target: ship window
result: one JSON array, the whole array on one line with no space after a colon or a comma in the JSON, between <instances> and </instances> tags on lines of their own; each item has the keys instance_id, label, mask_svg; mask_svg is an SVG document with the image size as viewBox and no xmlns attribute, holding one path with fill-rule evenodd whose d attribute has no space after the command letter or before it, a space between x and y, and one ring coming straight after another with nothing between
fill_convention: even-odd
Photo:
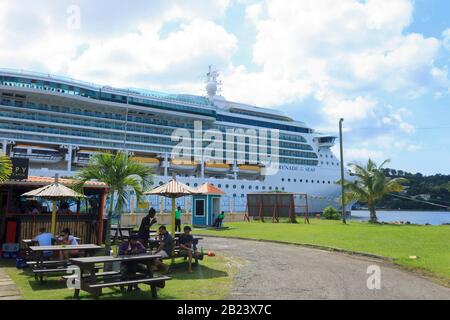
<instances>
[{"instance_id":1,"label":"ship window","mask_svg":"<svg viewBox=\"0 0 450 320\"><path fill-rule=\"evenodd\" d=\"M284 178L281 179L283 183L285 180Z\"/></svg>"},{"instance_id":2,"label":"ship window","mask_svg":"<svg viewBox=\"0 0 450 320\"><path fill-rule=\"evenodd\" d=\"M328 184L331 184L330 180L329 182L328 180Z\"/></svg>"},{"instance_id":3,"label":"ship window","mask_svg":"<svg viewBox=\"0 0 450 320\"><path fill-rule=\"evenodd\" d=\"M198 183L196 183L195 182L194 187L197 187L198 185Z\"/></svg>"},{"instance_id":4,"label":"ship window","mask_svg":"<svg viewBox=\"0 0 450 320\"><path fill-rule=\"evenodd\" d=\"M270 185L269 190L272 190L272 187Z\"/></svg>"},{"instance_id":5,"label":"ship window","mask_svg":"<svg viewBox=\"0 0 450 320\"><path fill-rule=\"evenodd\" d=\"M262 190L265 190L266 189L264 185L262 188Z\"/></svg>"},{"instance_id":6,"label":"ship window","mask_svg":"<svg viewBox=\"0 0 450 320\"><path fill-rule=\"evenodd\" d=\"M237 186L235 185L233 185L233 189L236 189Z\"/></svg>"},{"instance_id":7,"label":"ship window","mask_svg":"<svg viewBox=\"0 0 450 320\"><path fill-rule=\"evenodd\" d=\"M256 186L255 189L258 190L259 190L259 186Z\"/></svg>"},{"instance_id":8,"label":"ship window","mask_svg":"<svg viewBox=\"0 0 450 320\"><path fill-rule=\"evenodd\" d=\"M243 185L241 185L241 189L245 189L245 186Z\"/></svg>"},{"instance_id":9,"label":"ship window","mask_svg":"<svg viewBox=\"0 0 450 320\"><path fill-rule=\"evenodd\" d=\"M229 187L228 183L227 185L224 187L228 189Z\"/></svg>"},{"instance_id":10,"label":"ship window","mask_svg":"<svg viewBox=\"0 0 450 320\"><path fill-rule=\"evenodd\" d=\"M288 182L291 182L291 179L288 179Z\"/></svg>"},{"instance_id":11,"label":"ship window","mask_svg":"<svg viewBox=\"0 0 450 320\"><path fill-rule=\"evenodd\" d=\"M306 183L310 182L308 181L310 180L306 180Z\"/></svg>"},{"instance_id":12,"label":"ship window","mask_svg":"<svg viewBox=\"0 0 450 320\"><path fill-rule=\"evenodd\" d=\"M233 197L237 197L237 195L235 194L233 194Z\"/></svg>"}]
</instances>

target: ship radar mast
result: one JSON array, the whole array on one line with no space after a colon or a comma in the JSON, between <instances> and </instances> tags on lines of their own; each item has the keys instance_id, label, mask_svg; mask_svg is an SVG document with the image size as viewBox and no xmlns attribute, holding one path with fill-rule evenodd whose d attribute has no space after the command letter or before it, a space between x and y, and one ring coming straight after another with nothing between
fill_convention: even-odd
<instances>
[{"instance_id":1,"label":"ship radar mast","mask_svg":"<svg viewBox=\"0 0 450 320\"><path fill-rule=\"evenodd\" d=\"M209 71L206 75L207 79L206 80L206 88L207 94L210 99L214 98L220 90L221 81L218 80L219 74L217 71L213 71L211 64L209 67Z\"/></svg>"}]
</instances>

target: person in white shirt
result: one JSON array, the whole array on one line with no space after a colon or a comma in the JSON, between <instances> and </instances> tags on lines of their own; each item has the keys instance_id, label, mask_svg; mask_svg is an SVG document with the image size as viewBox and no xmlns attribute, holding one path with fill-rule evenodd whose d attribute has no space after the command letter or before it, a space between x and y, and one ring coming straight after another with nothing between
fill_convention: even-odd
<instances>
[{"instance_id":1,"label":"person in white shirt","mask_svg":"<svg viewBox=\"0 0 450 320\"><path fill-rule=\"evenodd\" d=\"M73 235L70 234L70 230L71 229L68 228L64 229L62 234L61 245L65 245L70 246L78 245L78 243L76 239ZM65 251L60 251L60 260L67 260L70 258L79 256L79 250L63 250Z\"/></svg>"}]
</instances>

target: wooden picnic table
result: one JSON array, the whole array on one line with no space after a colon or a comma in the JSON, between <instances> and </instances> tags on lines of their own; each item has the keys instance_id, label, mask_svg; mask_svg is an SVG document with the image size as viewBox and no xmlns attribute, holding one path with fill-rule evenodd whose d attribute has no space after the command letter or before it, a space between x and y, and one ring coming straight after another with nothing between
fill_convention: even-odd
<instances>
[{"instance_id":1,"label":"wooden picnic table","mask_svg":"<svg viewBox=\"0 0 450 320\"><path fill-rule=\"evenodd\" d=\"M102 294L102 288L118 286L122 288L128 286L141 284L147 284L151 286L152 298L157 299L157 287L163 288L165 285L165 281L172 279L166 276L154 277L151 267L155 265L157 259L161 259L161 255L143 254L137 255L121 256L101 256L81 258L74 258L70 259L71 264L78 266L80 270L75 288L74 297L78 298L81 290L91 293L97 298ZM104 272L100 273L96 273L96 264L114 263L112 262L129 263L141 263L146 265L147 273L135 279L123 279L121 273L117 271Z\"/></svg>"},{"instance_id":2,"label":"wooden picnic table","mask_svg":"<svg viewBox=\"0 0 450 320\"><path fill-rule=\"evenodd\" d=\"M50 252L48 251L55 252L64 251L81 250L86 252L86 254L92 254L101 249L103 247L93 244L83 244L79 245L63 245L41 246L31 246L29 247L31 251L37 254L36 267L42 267L43 265L44 252Z\"/></svg>"}]
</instances>

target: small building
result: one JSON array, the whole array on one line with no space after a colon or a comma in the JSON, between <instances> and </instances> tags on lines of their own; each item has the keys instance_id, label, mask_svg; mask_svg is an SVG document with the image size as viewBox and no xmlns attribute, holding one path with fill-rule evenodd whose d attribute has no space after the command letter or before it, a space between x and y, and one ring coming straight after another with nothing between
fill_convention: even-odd
<instances>
[{"instance_id":1,"label":"small building","mask_svg":"<svg viewBox=\"0 0 450 320\"><path fill-rule=\"evenodd\" d=\"M40 228L45 227L47 231L51 229L51 220L52 216L51 201L40 199L30 199L22 197L24 193L54 183L54 178L48 177L37 177L31 176L22 180L10 180L0 185L0 243L20 243L24 239L30 239L36 236ZM56 218L56 227L58 232L65 228L69 228L73 234L81 239L82 243L90 243L101 244L103 236L104 210L108 187L102 182L89 181L85 184L84 189L85 199L58 200L58 210ZM71 179L58 179L59 183L69 187L73 186L76 181Z\"/></svg>"},{"instance_id":2,"label":"small building","mask_svg":"<svg viewBox=\"0 0 450 320\"><path fill-rule=\"evenodd\" d=\"M203 227L212 226L216 217L220 214L220 200L221 196L225 195L225 192L211 184L206 183L196 189L197 194L192 196L192 225L198 227Z\"/></svg>"}]
</instances>

